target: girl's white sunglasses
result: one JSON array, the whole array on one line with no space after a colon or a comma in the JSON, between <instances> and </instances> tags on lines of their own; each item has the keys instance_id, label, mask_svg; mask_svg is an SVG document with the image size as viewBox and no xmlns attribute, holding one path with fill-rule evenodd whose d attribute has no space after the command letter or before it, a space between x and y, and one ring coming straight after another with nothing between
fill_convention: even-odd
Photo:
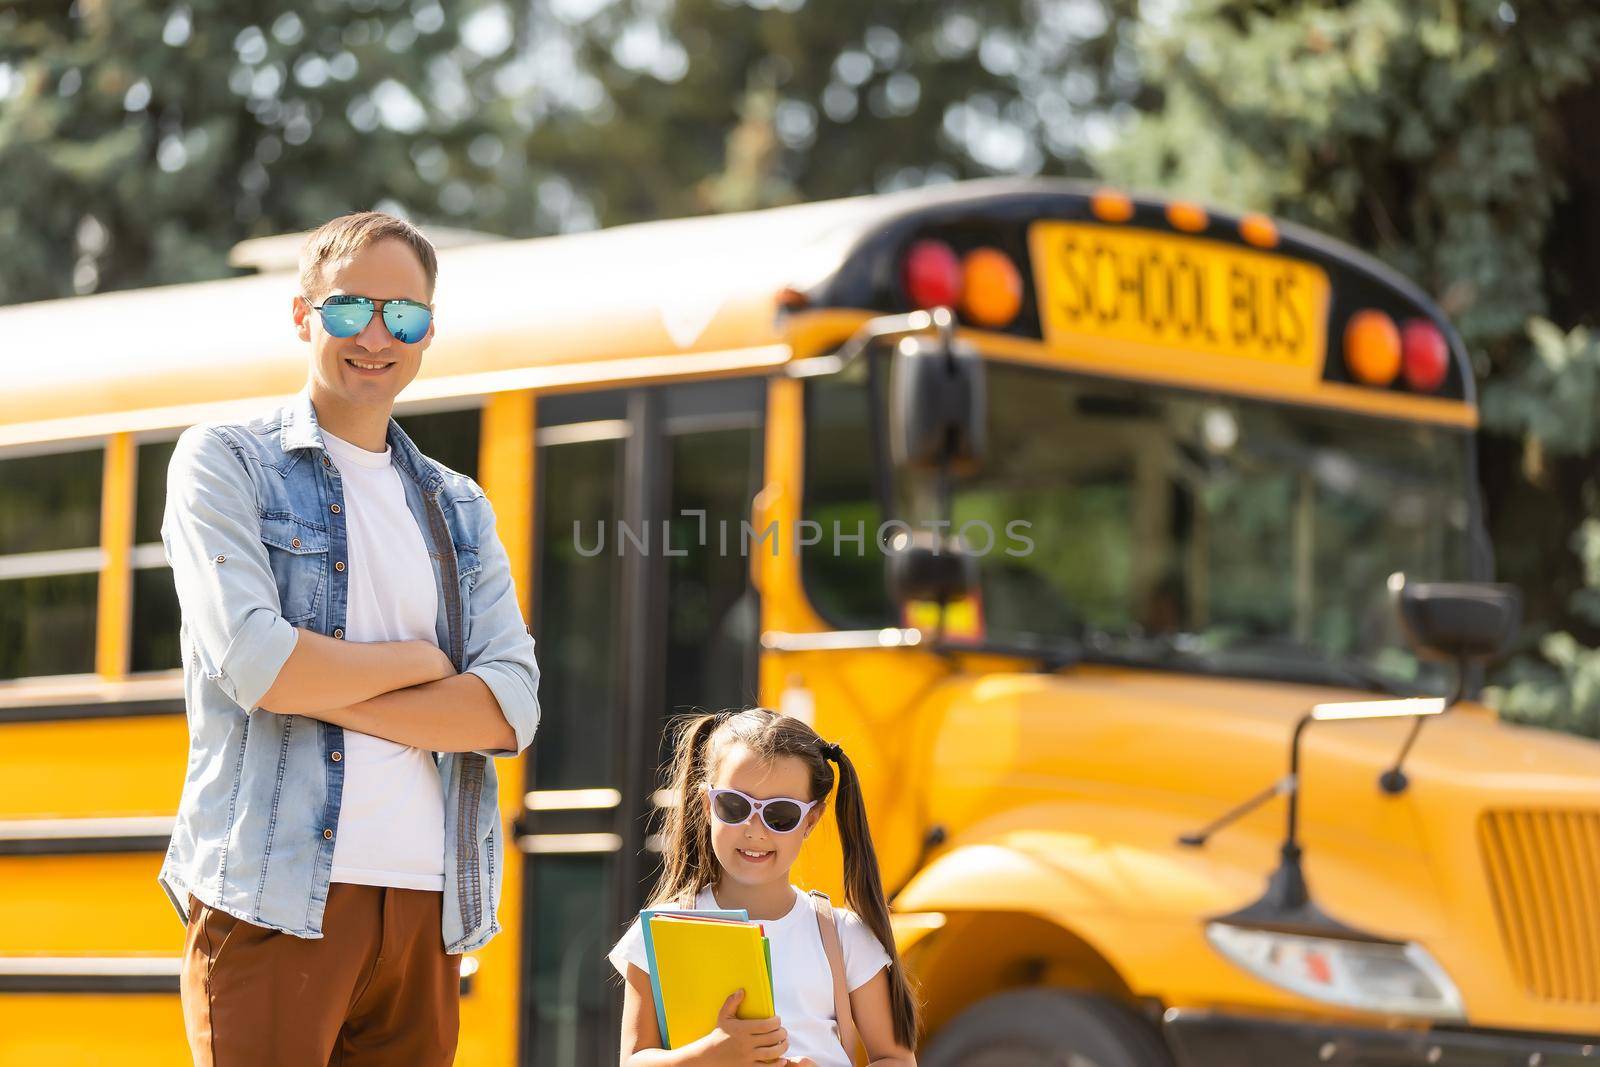
<instances>
[{"instance_id":1,"label":"girl's white sunglasses","mask_svg":"<svg viewBox=\"0 0 1600 1067\"><path fill-rule=\"evenodd\" d=\"M816 800L809 801L783 797L759 800L732 788L713 788L707 784L703 786L710 797L712 810L719 821L732 825L741 824L748 820L753 811L758 812L764 824L775 833L786 834L800 826L808 812L822 801Z\"/></svg>"}]
</instances>

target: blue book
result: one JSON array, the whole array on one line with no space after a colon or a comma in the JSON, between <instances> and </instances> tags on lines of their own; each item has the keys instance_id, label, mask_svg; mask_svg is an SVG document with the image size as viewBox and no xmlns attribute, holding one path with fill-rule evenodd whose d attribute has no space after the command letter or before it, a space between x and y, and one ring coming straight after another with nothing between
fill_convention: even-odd
<instances>
[{"instance_id":1,"label":"blue book","mask_svg":"<svg viewBox=\"0 0 1600 1067\"><path fill-rule=\"evenodd\" d=\"M747 909L703 909L662 908L642 910L638 915L644 939L652 989L663 1048L672 1048L668 1035L666 1017L650 922L651 917L658 914L691 915L745 921L749 921Z\"/></svg>"}]
</instances>

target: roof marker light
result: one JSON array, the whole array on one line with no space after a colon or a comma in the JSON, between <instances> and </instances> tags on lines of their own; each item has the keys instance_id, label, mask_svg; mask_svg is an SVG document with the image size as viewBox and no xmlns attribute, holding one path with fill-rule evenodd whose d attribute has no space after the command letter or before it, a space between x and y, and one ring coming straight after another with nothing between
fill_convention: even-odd
<instances>
[{"instance_id":1,"label":"roof marker light","mask_svg":"<svg viewBox=\"0 0 1600 1067\"><path fill-rule=\"evenodd\" d=\"M1254 213L1246 215L1240 219L1239 228L1241 235L1246 242L1261 248L1271 249L1278 245L1279 235L1275 222L1264 214Z\"/></svg>"},{"instance_id":2,"label":"roof marker light","mask_svg":"<svg viewBox=\"0 0 1600 1067\"><path fill-rule=\"evenodd\" d=\"M1092 195L1090 203L1091 210L1095 217L1104 222L1120 223L1129 221L1133 217L1134 207L1131 198L1117 190L1107 188L1098 190Z\"/></svg>"},{"instance_id":3,"label":"roof marker light","mask_svg":"<svg viewBox=\"0 0 1600 1067\"><path fill-rule=\"evenodd\" d=\"M1196 233L1205 229L1208 223L1208 218L1205 211L1200 205L1186 201L1174 201L1167 204L1166 212L1168 220L1174 228L1187 232Z\"/></svg>"}]
</instances>

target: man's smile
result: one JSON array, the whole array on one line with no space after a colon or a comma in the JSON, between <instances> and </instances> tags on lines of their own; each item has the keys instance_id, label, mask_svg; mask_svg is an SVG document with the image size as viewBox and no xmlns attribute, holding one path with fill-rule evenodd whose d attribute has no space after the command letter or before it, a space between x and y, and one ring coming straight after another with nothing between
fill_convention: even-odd
<instances>
[{"instance_id":1,"label":"man's smile","mask_svg":"<svg viewBox=\"0 0 1600 1067\"><path fill-rule=\"evenodd\" d=\"M351 358L346 358L343 362L364 374L380 374L392 366L394 362L356 360Z\"/></svg>"}]
</instances>

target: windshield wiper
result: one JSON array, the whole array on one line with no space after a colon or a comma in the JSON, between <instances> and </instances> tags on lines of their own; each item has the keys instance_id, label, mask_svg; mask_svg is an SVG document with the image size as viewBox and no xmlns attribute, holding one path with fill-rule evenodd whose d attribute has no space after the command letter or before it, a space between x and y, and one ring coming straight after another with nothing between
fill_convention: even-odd
<instances>
[{"instance_id":1,"label":"windshield wiper","mask_svg":"<svg viewBox=\"0 0 1600 1067\"><path fill-rule=\"evenodd\" d=\"M1287 638L1242 638L1220 648L1202 645L1202 635L1180 632L1139 637L1116 636L1097 631L1085 644L1085 658L1127 665L1154 665L1167 669L1200 671L1207 674L1256 676L1297 683L1342 685L1371 690L1393 696L1417 695L1393 678L1354 658L1332 658L1321 650Z\"/></svg>"},{"instance_id":2,"label":"windshield wiper","mask_svg":"<svg viewBox=\"0 0 1600 1067\"><path fill-rule=\"evenodd\" d=\"M1215 656L1258 655L1269 657L1274 666L1285 667L1292 671L1302 667L1310 680L1336 677L1346 685L1375 690L1394 697L1418 695L1420 690L1378 670L1365 661L1351 657L1333 657L1323 650L1293 638L1281 636L1251 636L1247 635L1213 651ZM1298 657L1298 661L1292 665L1282 659L1286 656Z\"/></svg>"},{"instance_id":3,"label":"windshield wiper","mask_svg":"<svg viewBox=\"0 0 1600 1067\"><path fill-rule=\"evenodd\" d=\"M933 650L942 653L953 653L957 652L1014 656L1034 660L1037 673L1052 673L1080 662L1085 656L1081 645L1073 639L1058 635L1048 644L1015 643L988 641L978 643L933 639L929 643Z\"/></svg>"}]
</instances>

